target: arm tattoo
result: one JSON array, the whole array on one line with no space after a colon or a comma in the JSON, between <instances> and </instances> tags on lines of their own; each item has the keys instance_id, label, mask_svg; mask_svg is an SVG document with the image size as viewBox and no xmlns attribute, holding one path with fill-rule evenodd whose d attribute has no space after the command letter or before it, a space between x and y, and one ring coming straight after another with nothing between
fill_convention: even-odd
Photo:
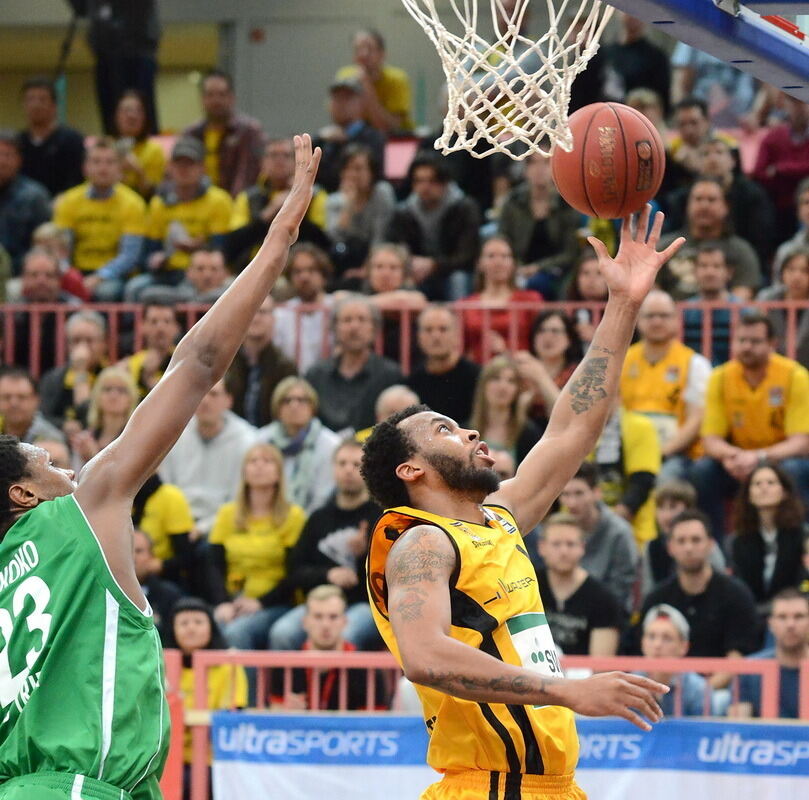
<instances>
[{"instance_id":1,"label":"arm tattoo","mask_svg":"<svg viewBox=\"0 0 809 800\"><path fill-rule=\"evenodd\" d=\"M401 586L412 586L424 581L433 583L446 580L447 574L451 572L455 565L454 554L443 553L435 549L430 549L430 544L423 541L426 536L433 535L429 530L413 529L391 550L387 561L386 576L389 583Z\"/></svg>"},{"instance_id":2,"label":"arm tattoo","mask_svg":"<svg viewBox=\"0 0 809 800\"><path fill-rule=\"evenodd\" d=\"M604 353L608 355L615 355L615 350L597 345L595 344L591 344L589 350L593 352L600 352Z\"/></svg>"},{"instance_id":3,"label":"arm tattoo","mask_svg":"<svg viewBox=\"0 0 809 800\"><path fill-rule=\"evenodd\" d=\"M607 367L609 359L605 357L588 358L584 365L581 374L570 383L571 407L574 413L579 414L589 411L598 401L606 398L608 394L605 387Z\"/></svg>"},{"instance_id":4,"label":"arm tattoo","mask_svg":"<svg viewBox=\"0 0 809 800\"><path fill-rule=\"evenodd\" d=\"M426 599L424 590L419 589L415 587L410 587L405 592L403 597L395 603L395 610L403 621L410 622L416 621L422 618L422 614Z\"/></svg>"},{"instance_id":5,"label":"arm tattoo","mask_svg":"<svg viewBox=\"0 0 809 800\"><path fill-rule=\"evenodd\" d=\"M525 676L482 678L465 675L457 672L428 669L425 684L431 687L450 693L460 688L470 692L478 690L488 693L494 693L501 692L510 694L525 695L531 693L543 695L546 691L546 681L541 679L538 686L531 686Z\"/></svg>"}]
</instances>

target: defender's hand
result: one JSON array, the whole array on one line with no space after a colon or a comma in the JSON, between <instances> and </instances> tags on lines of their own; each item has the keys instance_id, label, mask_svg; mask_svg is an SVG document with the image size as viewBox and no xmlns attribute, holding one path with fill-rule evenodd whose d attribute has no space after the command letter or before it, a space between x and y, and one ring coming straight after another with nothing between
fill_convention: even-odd
<instances>
[{"instance_id":1,"label":"defender's hand","mask_svg":"<svg viewBox=\"0 0 809 800\"><path fill-rule=\"evenodd\" d=\"M321 156L321 148L312 149L311 137L307 134L294 137L295 161L296 165L292 186L280 210L273 221L270 231L278 225L286 229L290 237L290 244L297 240L299 226L308 210L313 194L313 187Z\"/></svg>"},{"instance_id":2,"label":"defender's hand","mask_svg":"<svg viewBox=\"0 0 809 800\"><path fill-rule=\"evenodd\" d=\"M651 231L647 234L652 205L647 204L638 216L636 231L632 232L632 216L625 217L622 224L619 250L614 259L610 257L604 244L597 238L591 236L587 238L597 253L600 271L607 284L611 296L622 296L638 304L642 302L653 286L658 272L664 263L675 255L686 241L682 236L669 245L663 252L657 252L656 247L661 233L664 216L662 212L657 212Z\"/></svg>"}]
</instances>

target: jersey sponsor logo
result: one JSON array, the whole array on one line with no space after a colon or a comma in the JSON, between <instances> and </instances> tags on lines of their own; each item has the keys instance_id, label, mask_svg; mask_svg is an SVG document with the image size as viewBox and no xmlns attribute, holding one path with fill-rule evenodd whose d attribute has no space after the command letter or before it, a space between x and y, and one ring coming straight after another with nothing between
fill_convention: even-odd
<instances>
[{"instance_id":1,"label":"jersey sponsor logo","mask_svg":"<svg viewBox=\"0 0 809 800\"><path fill-rule=\"evenodd\" d=\"M680 374L679 366L673 365L668 367L665 373L664 380L671 383L679 381L679 372Z\"/></svg>"},{"instance_id":2,"label":"jersey sponsor logo","mask_svg":"<svg viewBox=\"0 0 809 800\"><path fill-rule=\"evenodd\" d=\"M513 535L518 533L517 527L495 511L493 511L486 509L485 512L488 517L501 525L506 532Z\"/></svg>"},{"instance_id":3,"label":"jersey sponsor logo","mask_svg":"<svg viewBox=\"0 0 809 800\"><path fill-rule=\"evenodd\" d=\"M501 579L498 579L498 583L505 593L508 594L524 589L529 588L537 580L532 576L529 575L512 581L506 582Z\"/></svg>"},{"instance_id":4,"label":"jersey sponsor logo","mask_svg":"<svg viewBox=\"0 0 809 800\"><path fill-rule=\"evenodd\" d=\"M318 755L330 758L343 758L349 756L375 756L381 758L393 758L399 753L399 731L364 729L351 730L299 729L260 729L251 723L244 723L232 728L218 730L217 750L229 753L242 753L250 755L266 754L273 756L295 757Z\"/></svg>"},{"instance_id":5,"label":"jersey sponsor logo","mask_svg":"<svg viewBox=\"0 0 809 800\"><path fill-rule=\"evenodd\" d=\"M799 740L746 739L738 733L727 732L720 737L701 737L697 749L697 757L700 762L710 763L748 764L763 767L769 766L780 767L793 766L804 760L809 760L809 740Z\"/></svg>"},{"instance_id":6,"label":"jersey sponsor logo","mask_svg":"<svg viewBox=\"0 0 809 800\"><path fill-rule=\"evenodd\" d=\"M770 406L782 406L784 403L784 394L783 387L777 386L770 388L768 393L769 403Z\"/></svg>"},{"instance_id":7,"label":"jersey sponsor logo","mask_svg":"<svg viewBox=\"0 0 809 800\"><path fill-rule=\"evenodd\" d=\"M475 548L494 546L492 540L480 536L471 530L463 523L459 521L454 521L449 525L456 528L464 533L468 536L471 543Z\"/></svg>"},{"instance_id":8,"label":"jersey sponsor logo","mask_svg":"<svg viewBox=\"0 0 809 800\"><path fill-rule=\"evenodd\" d=\"M25 541L14 553L8 563L0 569L0 592L15 583L33 569L39 564L39 555L36 547L34 543L30 541Z\"/></svg>"}]
</instances>

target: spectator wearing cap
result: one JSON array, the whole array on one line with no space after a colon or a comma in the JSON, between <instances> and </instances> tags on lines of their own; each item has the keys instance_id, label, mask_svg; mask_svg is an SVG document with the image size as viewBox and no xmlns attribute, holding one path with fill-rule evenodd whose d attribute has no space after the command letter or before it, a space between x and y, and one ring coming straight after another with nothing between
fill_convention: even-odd
<instances>
[{"instance_id":1,"label":"spectator wearing cap","mask_svg":"<svg viewBox=\"0 0 809 800\"><path fill-rule=\"evenodd\" d=\"M260 160L266 138L260 123L256 120L235 110L236 100L232 77L220 70L211 70L201 81L201 92L204 118L185 130L183 135L196 138L203 144L205 155L205 172L214 185L224 189L234 197L254 184L259 173Z\"/></svg>"},{"instance_id":2,"label":"spectator wearing cap","mask_svg":"<svg viewBox=\"0 0 809 800\"><path fill-rule=\"evenodd\" d=\"M97 301L108 302L120 299L126 278L140 263L144 245L146 206L142 198L133 190L122 183L122 158L113 140L104 138L95 141L87 152L84 167L86 181L57 197L54 210L54 223L71 233L72 263L82 273L84 287Z\"/></svg>"},{"instance_id":3,"label":"spectator wearing cap","mask_svg":"<svg viewBox=\"0 0 809 800\"><path fill-rule=\"evenodd\" d=\"M409 131L413 129L411 88L409 79L404 70L385 63L386 51L385 41L379 31L370 28L357 31L353 38L353 64L341 68L336 75L336 80L357 80L362 87L363 115L367 122L375 128L387 134L402 131Z\"/></svg>"},{"instance_id":4,"label":"spectator wearing cap","mask_svg":"<svg viewBox=\"0 0 809 800\"><path fill-rule=\"evenodd\" d=\"M799 681L801 664L809 660L809 598L795 588L786 588L774 597L768 623L775 645L750 655L749 659L775 659L779 667L779 694L778 717L784 719L797 719L799 715ZM728 716L738 718L761 717L761 678L757 675L742 675L739 680L739 702L728 710Z\"/></svg>"},{"instance_id":5,"label":"spectator wearing cap","mask_svg":"<svg viewBox=\"0 0 809 800\"><path fill-rule=\"evenodd\" d=\"M371 151L377 165L381 168L384 160L384 150L385 140L382 133L364 120L363 113L362 85L356 79L342 78L333 82L329 88L329 111L331 123L320 130L316 142L321 148L323 153L318 174L318 182L329 192L337 191L340 184L340 173L344 149L350 145L363 145Z\"/></svg>"},{"instance_id":6,"label":"spectator wearing cap","mask_svg":"<svg viewBox=\"0 0 809 800\"><path fill-rule=\"evenodd\" d=\"M774 328L770 319L760 312L751 311L741 315L734 334L734 359L714 369L709 378L701 433L705 455L693 464L689 478L698 490L699 506L710 516L715 535L721 538L724 532L724 498L733 494L760 462L769 461L778 463L794 480L806 504L809 499L809 371L798 363L775 352Z\"/></svg>"},{"instance_id":7,"label":"spectator wearing cap","mask_svg":"<svg viewBox=\"0 0 809 800\"><path fill-rule=\"evenodd\" d=\"M167 172L169 180L160 187L149 203L147 230L148 271L129 280L126 289L126 300L136 301L144 288L154 285L176 286L182 282L193 251L207 245L220 249L224 246L232 211L232 200L226 191L211 184L205 174L203 145L194 137L182 137L174 144Z\"/></svg>"},{"instance_id":8,"label":"spectator wearing cap","mask_svg":"<svg viewBox=\"0 0 809 800\"><path fill-rule=\"evenodd\" d=\"M651 671L638 673L670 687L671 691L657 699L665 716L687 716L720 715L722 710L718 697L714 698L711 687L704 677L694 672L672 672ZM641 650L643 656L649 658L684 658L689 651L690 627L688 621L678 609L666 603L660 603L650 608L643 619L642 627Z\"/></svg>"},{"instance_id":9,"label":"spectator wearing cap","mask_svg":"<svg viewBox=\"0 0 809 800\"><path fill-rule=\"evenodd\" d=\"M52 81L46 78L33 78L24 83L21 93L23 109L26 120L26 128L18 133L18 139L22 162L21 173L42 185L54 196L79 184L83 179L82 167L84 162L84 139L80 132L59 123L56 89Z\"/></svg>"},{"instance_id":10,"label":"spectator wearing cap","mask_svg":"<svg viewBox=\"0 0 809 800\"><path fill-rule=\"evenodd\" d=\"M231 233L227 236L226 253L230 261L241 267L251 259L264 239L270 224L280 210L291 188L295 169L293 140L286 138L275 138L268 141L264 149L257 181L236 197L230 222ZM325 233L327 193L316 185L308 211L299 229L298 241L312 243L326 250L330 249L330 240Z\"/></svg>"},{"instance_id":11,"label":"spectator wearing cap","mask_svg":"<svg viewBox=\"0 0 809 800\"><path fill-rule=\"evenodd\" d=\"M16 134L11 131L0 131L0 247L4 248L11 260L12 271L17 276L21 271L23 257L30 247L34 230L41 224L50 219L50 197L46 188L37 182L21 174L21 154L20 147Z\"/></svg>"}]
</instances>

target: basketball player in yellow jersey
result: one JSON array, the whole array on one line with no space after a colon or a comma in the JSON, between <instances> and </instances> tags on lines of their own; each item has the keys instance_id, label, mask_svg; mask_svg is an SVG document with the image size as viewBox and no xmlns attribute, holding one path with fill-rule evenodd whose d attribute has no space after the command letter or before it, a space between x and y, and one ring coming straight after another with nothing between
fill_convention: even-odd
<instances>
[{"instance_id":1,"label":"basketball player in yellow jersey","mask_svg":"<svg viewBox=\"0 0 809 800\"><path fill-rule=\"evenodd\" d=\"M616 394L621 369L642 301L653 286L659 268L685 241L679 238L661 253L655 252L664 216L658 213L647 239L651 208L645 207L633 234L629 217L623 221L619 253L611 260L602 242L590 237L611 295L588 353L556 401L545 435L521 463L515 477L500 484L490 456L477 431L460 428L456 422L422 406L411 407L378 424L365 444L362 471L372 495L387 510L374 529L369 550L368 583L374 616L382 636L419 693L430 738L428 763L445 776L422 795L422 800L579 800L585 796L573 781L579 747L572 713L622 716L645 730L662 716L655 697L668 689L646 678L611 672L572 682L563 677L537 589L536 575L518 531L533 529L597 441Z\"/></svg>"}]
</instances>

